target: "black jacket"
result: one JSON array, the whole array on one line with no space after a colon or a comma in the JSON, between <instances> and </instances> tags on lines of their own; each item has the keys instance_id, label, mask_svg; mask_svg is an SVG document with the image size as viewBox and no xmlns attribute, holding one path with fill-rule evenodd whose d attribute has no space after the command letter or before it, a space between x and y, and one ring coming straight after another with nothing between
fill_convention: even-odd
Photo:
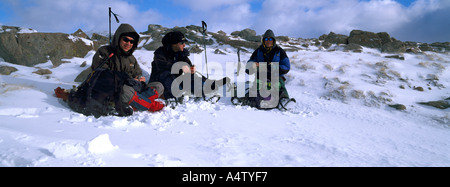
<instances>
[{"instance_id":1,"label":"black jacket","mask_svg":"<svg viewBox=\"0 0 450 187\"><path fill-rule=\"evenodd\" d=\"M189 58L188 57L190 54L188 50L186 49L182 52L175 53L170 47L163 47L165 46L158 48L154 53L154 60L152 63L152 69L150 78L150 82L158 81L162 81L158 79L162 73L167 71L171 71L173 65L177 62L185 62L192 66L192 64ZM180 71L180 73L178 75L182 73Z\"/></svg>"},{"instance_id":2,"label":"black jacket","mask_svg":"<svg viewBox=\"0 0 450 187\"><path fill-rule=\"evenodd\" d=\"M127 53L120 50L119 43L121 37L125 34L133 34L136 42L139 41L139 35L130 24L121 24L115 33L113 40L111 45L100 47L96 53L93 58L91 69L94 70L99 66L101 62L105 59L112 53L115 55L105 64L104 64L102 68L109 69L113 71L125 72L132 78L138 78L142 76L142 70L139 65L136 59L132 54L137 49L137 43L135 43L132 49Z\"/></svg>"}]
</instances>

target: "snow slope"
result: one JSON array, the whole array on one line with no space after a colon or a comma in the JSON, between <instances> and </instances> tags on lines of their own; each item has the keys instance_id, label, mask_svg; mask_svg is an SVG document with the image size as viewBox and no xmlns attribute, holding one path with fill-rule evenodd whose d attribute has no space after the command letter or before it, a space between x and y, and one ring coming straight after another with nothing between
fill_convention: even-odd
<instances>
[{"instance_id":1,"label":"snow slope","mask_svg":"<svg viewBox=\"0 0 450 187\"><path fill-rule=\"evenodd\" d=\"M443 110L417 104L417 102L441 100L450 97L450 54L446 53L405 54L406 61L388 58L377 50L364 48L362 53L344 52L337 46L333 46L337 51L330 52L313 46L308 48L300 47L299 52L288 52L292 65L287 86L291 96L298 100L291 112L271 111L260 111L249 107L233 106L228 98L224 98L217 104L191 101L174 109L167 108L157 113L140 112L128 117L89 117L70 111L66 104L54 97L53 90L57 87L70 88L77 83L72 82L83 69L79 66L86 61L89 66L95 51L90 52L85 58L66 59L70 62L53 69L50 62L33 67L25 67L4 62L0 64L16 67L18 71L8 76L0 75L0 166L154 166L158 167L179 166L444 166L450 166L450 109ZM227 46L208 47L208 63L224 65L237 62L236 49ZM144 70L150 71L154 51L136 50L135 55ZM38 68L49 68L54 74L41 76L33 73ZM201 68L204 54L192 56L194 63ZM387 104L403 104L407 108L404 112L392 108ZM243 53L240 58L245 62L251 54ZM227 55L213 54L216 47ZM423 93L413 87L424 87ZM211 77L220 77L221 73L217 73Z\"/></svg>"}]
</instances>

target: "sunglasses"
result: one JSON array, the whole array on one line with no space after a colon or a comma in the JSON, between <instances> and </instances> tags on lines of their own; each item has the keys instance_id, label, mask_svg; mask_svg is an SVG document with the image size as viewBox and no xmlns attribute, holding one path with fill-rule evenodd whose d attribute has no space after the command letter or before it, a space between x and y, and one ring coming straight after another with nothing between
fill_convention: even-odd
<instances>
[{"instance_id":1,"label":"sunglasses","mask_svg":"<svg viewBox=\"0 0 450 187\"><path fill-rule=\"evenodd\" d=\"M273 38L264 38L264 41L273 41Z\"/></svg>"},{"instance_id":2,"label":"sunglasses","mask_svg":"<svg viewBox=\"0 0 450 187\"><path fill-rule=\"evenodd\" d=\"M129 43L134 44L135 40L131 40L126 37L123 37L122 40L126 43L131 42Z\"/></svg>"}]
</instances>

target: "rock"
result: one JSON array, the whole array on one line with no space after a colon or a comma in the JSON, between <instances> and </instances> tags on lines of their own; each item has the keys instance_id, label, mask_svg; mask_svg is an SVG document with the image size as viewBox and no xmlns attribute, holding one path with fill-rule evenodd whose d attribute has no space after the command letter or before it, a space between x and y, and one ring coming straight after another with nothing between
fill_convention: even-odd
<instances>
[{"instance_id":1,"label":"rock","mask_svg":"<svg viewBox=\"0 0 450 187\"><path fill-rule=\"evenodd\" d=\"M402 53L406 52L406 47L404 43L400 41L396 40L391 41L393 42L388 42L383 44L381 48L381 52L392 53Z\"/></svg>"},{"instance_id":2,"label":"rock","mask_svg":"<svg viewBox=\"0 0 450 187\"><path fill-rule=\"evenodd\" d=\"M375 33L358 30L352 30L348 39L348 43L353 43L372 48L376 48L380 49L382 45L382 42L380 37L376 34Z\"/></svg>"},{"instance_id":3,"label":"rock","mask_svg":"<svg viewBox=\"0 0 450 187\"><path fill-rule=\"evenodd\" d=\"M434 51L434 50L429 44L425 43L424 43L420 45L419 48L421 51Z\"/></svg>"},{"instance_id":4,"label":"rock","mask_svg":"<svg viewBox=\"0 0 450 187\"><path fill-rule=\"evenodd\" d=\"M392 58L401 60L405 60L405 57L400 55L392 55L388 56L385 56L385 58Z\"/></svg>"},{"instance_id":5,"label":"rock","mask_svg":"<svg viewBox=\"0 0 450 187\"><path fill-rule=\"evenodd\" d=\"M40 69L38 70L32 73L34 73L40 75L44 75L53 74L51 73L53 72L48 69Z\"/></svg>"},{"instance_id":6,"label":"rock","mask_svg":"<svg viewBox=\"0 0 450 187\"><path fill-rule=\"evenodd\" d=\"M350 43L348 41L348 36L337 34L333 33L335 32L330 32L323 40L326 42L328 42L332 44L346 44Z\"/></svg>"},{"instance_id":7,"label":"rock","mask_svg":"<svg viewBox=\"0 0 450 187\"><path fill-rule=\"evenodd\" d=\"M351 51L361 53L363 49L361 45L353 43L349 44L345 47L345 49L343 50L347 51Z\"/></svg>"},{"instance_id":8,"label":"rock","mask_svg":"<svg viewBox=\"0 0 450 187\"><path fill-rule=\"evenodd\" d=\"M88 76L92 73L92 70L90 66L89 68L88 68L83 71L75 78L74 82L82 82L86 80Z\"/></svg>"},{"instance_id":9,"label":"rock","mask_svg":"<svg viewBox=\"0 0 450 187\"><path fill-rule=\"evenodd\" d=\"M402 42L390 37L388 33L384 32L378 33L377 34L370 32L358 30L353 30L350 34L348 41L349 44L352 43L358 44L362 46L373 48L376 48L381 50L381 52L390 53L401 53L406 52L406 45Z\"/></svg>"},{"instance_id":10,"label":"rock","mask_svg":"<svg viewBox=\"0 0 450 187\"><path fill-rule=\"evenodd\" d=\"M323 43L322 41L322 46L326 49L330 48L332 45L331 43L324 41Z\"/></svg>"},{"instance_id":11,"label":"rock","mask_svg":"<svg viewBox=\"0 0 450 187\"><path fill-rule=\"evenodd\" d=\"M431 46L437 50L439 52L446 52L450 51L450 42L436 42L429 45Z\"/></svg>"},{"instance_id":12,"label":"rock","mask_svg":"<svg viewBox=\"0 0 450 187\"><path fill-rule=\"evenodd\" d=\"M109 37L105 36L95 33L93 33L91 39L92 40L98 42L98 44L102 45L109 44Z\"/></svg>"},{"instance_id":13,"label":"rock","mask_svg":"<svg viewBox=\"0 0 450 187\"><path fill-rule=\"evenodd\" d=\"M257 36L256 33L256 31L247 28L241 31L236 31L230 34L233 36L238 36L245 40L252 42L261 42L262 39L261 36Z\"/></svg>"},{"instance_id":14,"label":"rock","mask_svg":"<svg viewBox=\"0 0 450 187\"><path fill-rule=\"evenodd\" d=\"M413 89L418 91L423 92L424 90L424 88L419 86L420 87L415 87L414 85Z\"/></svg>"},{"instance_id":15,"label":"rock","mask_svg":"<svg viewBox=\"0 0 450 187\"><path fill-rule=\"evenodd\" d=\"M396 109L397 110L401 110L402 111L407 109L405 105L401 104L396 104L392 105L388 105L388 106Z\"/></svg>"},{"instance_id":16,"label":"rock","mask_svg":"<svg viewBox=\"0 0 450 187\"><path fill-rule=\"evenodd\" d=\"M437 101L423 102L419 102L419 104L430 106L441 109L445 110L444 109L450 108L450 98L446 98L448 99Z\"/></svg>"},{"instance_id":17,"label":"rock","mask_svg":"<svg viewBox=\"0 0 450 187\"><path fill-rule=\"evenodd\" d=\"M62 63L61 59L69 59L75 57L85 57L88 52L94 49L94 46L87 44L82 40L72 35L61 33L24 33L4 32L0 34L0 57L6 61L14 64L23 65L31 67L37 64L44 63L51 59L54 66L58 66Z\"/></svg>"},{"instance_id":18,"label":"rock","mask_svg":"<svg viewBox=\"0 0 450 187\"><path fill-rule=\"evenodd\" d=\"M199 54L203 52L203 51L200 47L199 45L194 45L188 49L190 51L188 52Z\"/></svg>"},{"instance_id":19,"label":"rock","mask_svg":"<svg viewBox=\"0 0 450 187\"><path fill-rule=\"evenodd\" d=\"M222 50L217 49L213 52L216 54L226 55L225 54L227 53L220 51Z\"/></svg>"},{"instance_id":20,"label":"rock","mask_svg":"<svg viewBox=\"0 0 450 187\"><path fill-rule=\"evenodd\" d=\"M19 70L14 67L8 66L0 66L0 75L9 75L14 72L18 71Z\"/></svg>"},{"instance_id":21,"label":"rock","mask_svg":"<svg viewBox=\"0 0 450 187\"><path fill-rule=\"evenodd\" d=\"M87 61L85 61L79 66L82 67L86 67L87 65Z\"/></svg>"},{"instance_id":22,"label":"rock","mask_svg":"<svg viewBox=\"0 0 450 187\"><path fill-rule=\"evenodd\" d=\"M287 36L276 36L276 41L279 42L289 42L290 40L291 39Z\"/></svg>"},{"instance_id":23,"label":"rock","mask_svg":"<svg viewBox=\"0 0 450 187\"><path fill-rule=\"evenodd\" d=\"M71 35L76 36L77 36L81 38L90 39L87 34L80 29L79 29Z\"/></svg>"}]
</instances>

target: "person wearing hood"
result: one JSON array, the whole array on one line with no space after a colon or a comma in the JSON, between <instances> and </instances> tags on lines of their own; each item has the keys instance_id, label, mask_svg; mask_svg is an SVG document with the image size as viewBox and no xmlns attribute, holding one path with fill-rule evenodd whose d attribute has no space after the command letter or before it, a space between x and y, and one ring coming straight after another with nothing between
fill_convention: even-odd
<instances>
[{"instance_id":1,"label":"person wearing hood","mask_svg":"<svg viewBox=\"0 0 450 187\"><path fill-rule=\"evenodd\" d=\"M127 24L121 24L115 32L111 45L104 46L98 49L95 55L94 55L91 68L94 72L98 68L102 68L125 73L129 76L127 84L123 86L121 97L121 101L129 104L133 102L133 100L138 98L139 93L145 92L153 88L160 97L164 93L164 88L160 82L150 82L147 86L145 76L142 76L143 72L139 64L133 54L137 47L140 37L139 35L131 25ZM152 105L151 111L157 111L163 108L162 103L154 101ZM99 67L103 61L107 60L102 67ZM114 56L110 57L111 53Z\"/></svg>"},{"instance_id":2,"label":"person wearing hood","mask_svg":"<svg viewBox=\"0 0 450 187\"><path fill-rule=\"evenodd\" d=\"M261 46L254 51L247 64L246 74L250 74L253 72L257 73L255 82L259 82L260 77L262 73L267 73L267 80L270 82L272 72L272 68L271 66L275 64L278 65L279 72L278 73L279 77L280 99L289 98L289 96L285 86L285 82L286 80L285 76L290 70L290 62L289 58L284 50L277 44L274 32L269 29L264 33ZM260 63L267 63L267 70L259 70ZM276 83L271 83L271 85L276 85ZM256 71L248 71L251 69Z\"/></svg>"},{"instance_id":3,"label":"person wearing hood","mask_svg":"<svg viewBox=\"0 0 450 187\"><path fill-rule=\"evenodd\" d=\"M213 81L212 85L211 83L212 90L215 90L217 81L207 79L206 77L196 75L196 69L189 58L190 53L186 48L185 50L187 40L182 32L178 31L171 31L164 36L162 40L163 45L154 52L154 60L152 63L152 69L150 79L150 81L157 81L162 83L164 87L165 92L164 93L163 98L168 99L175 98L173 94L171 89L172 85L176 78L184 74L187 75L191 74L191 93L193 93L194 89L198 89L203 86L206 81ZM178 73L172 74L171 70L174 65L179 62L183 62L186 63L181 69ZM202 85L196 85L194 79L198 79L196 78L201 78ZM226 77L223 80L223 84L229 83L230 79ZM202 92L204 97L205 92Z\"/></svg>"}]
</instances>

